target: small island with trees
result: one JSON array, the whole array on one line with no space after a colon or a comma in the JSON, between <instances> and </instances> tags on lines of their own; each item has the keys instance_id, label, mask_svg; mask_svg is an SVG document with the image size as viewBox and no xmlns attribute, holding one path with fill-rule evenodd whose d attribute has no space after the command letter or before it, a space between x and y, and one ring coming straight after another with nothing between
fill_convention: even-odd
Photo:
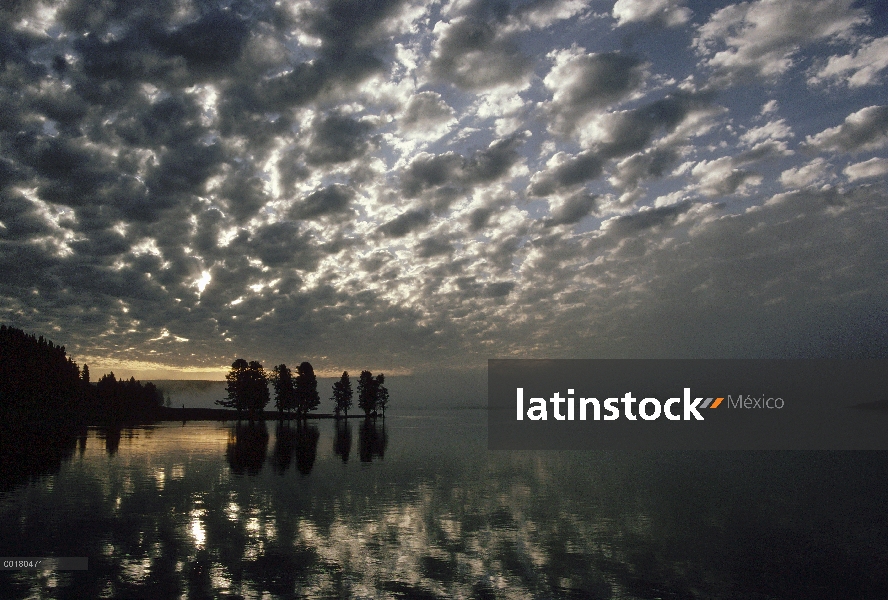
<instances>
[{"instance_id":1,"label":"small island with trees","mask_svg":"<svg viewBox=\"0 0 888 600\"><path fill-rule=\"evenodd\" d=\"M334 414L330 415L309 414L319 407L321 401L318 389L318 381L310 362L299 363L295 373L285 364L276 365L269 374L258 361L248 361L240 358L235 360L226 376L227 398L215 401L218 405L236 412L238 421L243 418L252 421L269 416L266 408L271 400L269 382L275 393L276 417L281 420L288 419L304 420L310 417L321 417L348 418L348 411L353 403L353 392L348 372L344 371L340 379L333 384ZM389 398L389 393L386 387L384 374L374 375L365 369L360 375L357 388L358 406L364 413L365 418L385 417L385 411Z\"/></svg>"}]
</instances>

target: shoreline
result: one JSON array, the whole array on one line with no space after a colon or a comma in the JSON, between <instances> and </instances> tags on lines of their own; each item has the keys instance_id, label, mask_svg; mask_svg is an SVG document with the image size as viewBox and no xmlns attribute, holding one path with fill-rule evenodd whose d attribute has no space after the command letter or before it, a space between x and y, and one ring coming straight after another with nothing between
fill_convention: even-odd
<instances>
[{"instance_id":1,"label":"shoreline","mask_svg":"<svg viewBox=\"0 0 888 600\"><path fill-rule=\"evenodd\" d=\"M240 419L238 419L237 411L230 409L200 408L184 408L160 407L154 417L154 421L250 421L245 416L245 412L241 413ZM255 419L266 421L298 421L299 419L293 414L281 416L278 411L264 411ZM336 415L331 413L311 413L303 417L307 420L322 419L337 419ZM337 417L340 419L375 418L358 413ZM377 419L384 418L380 414Z\"/></svg>"}]
</instances>

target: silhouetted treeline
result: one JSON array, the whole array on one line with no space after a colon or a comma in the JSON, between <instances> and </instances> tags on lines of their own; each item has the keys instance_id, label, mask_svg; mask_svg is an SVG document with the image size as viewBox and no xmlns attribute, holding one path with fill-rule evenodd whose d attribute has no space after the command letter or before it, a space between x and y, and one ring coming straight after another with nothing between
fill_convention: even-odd
<instances>
[{"instance_id":1,"label":"silhouetted treeline","mask_svg":"<svg viewBox=\"0 0 888 600\"><path fill-rule=\"evenodd\" d=\"M144 384L137 381L132 377L128 380L117 380L112 372L101 378L93 388L87 386L87 402L91 403L93 414L103 416L102 420L113 422L150 420L155 414L158 408L163 405L163 395L151 381Z\"/></svg>"},{"instance_id":2,"label":"silhouetted treeline","mask_svg":"<svg viewBox=\"0 0 888 600\"><path fill-rule=\"evenodd\" d=\"M136 421L150 419L155 409L163 403L162 395L152 383L141 384L132 378L128 381L118 381L112 373L104 376L94 385L90 382L89 368L85 364L82 369L66 353L65 346L57 346L42 336L36 337L16 328L0 325L0 427L13 428L36 423L66 425L107 422Z\"/></svg>"},{"instance_id":3,"label":"silhouetted treeline","mask_svg":"<svg viewBox=\"0 0 888 600\"><path fill-rule=\"evenodd\" d=\"M275 391L275 404L280 419L294 411L297 419L305 419L311 411L319 408L320 398L317 388L317 378L310 363L304 361L297 367L295 377L292 370L284 364L276 365L269 375L258 361L247 361L239 357L233 363L227 376L226 398L214 402L224 407L236 409L239 421L243 416L252 421L261 417L270 400L269 382ZM375 418L380 414L384 417L390 394L384 384L385 378L382 373L374 377L370 371L362 371L358 383L359 406L367 417ZM347 418L353 395L349 374L345 370L340 380L333 384L334 413L337 418L344 414Z\"/></svg>"}]
</instances>

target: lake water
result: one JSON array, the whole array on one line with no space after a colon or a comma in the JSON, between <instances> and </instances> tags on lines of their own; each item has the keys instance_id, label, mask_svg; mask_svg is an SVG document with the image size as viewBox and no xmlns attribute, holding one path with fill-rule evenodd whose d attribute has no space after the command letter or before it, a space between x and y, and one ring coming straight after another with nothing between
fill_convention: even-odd
<instances>
[{"instance_id":1,"label":"lake water","mask_svg":"<svg viewBox=\"0 0 888 600\"><path fill-rule=\"evenodd\" d=\"M306 427L197 422L118 430L92 428L60 443L59 453L17 471L6 464L0 489L0 556L87 556L88 571L0 572L0 598L18 598L670 598L783 599L888 598L888 453L703 453L636 454L486 451L486 411L465 409L394 414L374 425L353 418L345 428L330 420L312 421Z\"/></svg>"}]
</instances>

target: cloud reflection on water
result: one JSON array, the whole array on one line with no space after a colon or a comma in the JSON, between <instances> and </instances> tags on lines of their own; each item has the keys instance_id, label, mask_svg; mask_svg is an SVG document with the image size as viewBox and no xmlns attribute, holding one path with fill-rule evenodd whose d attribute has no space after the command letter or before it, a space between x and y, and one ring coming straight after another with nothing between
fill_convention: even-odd
<instances>
[{"instance_id":1,"label":"cloud reflection on water","mask_svg":"<svg viewBox=\"0 0 888 600\"><path fill-rule=\"evenodd\" d=\"M230 424L167 424L124 432L115 455L107 453L105 432L90 431L83 453L68 459L57 474L0 496L0 542L7 553L14 538L28 554L89 555L91 571L45 575L4 574L0 581L9 598L111 595L115 597L307 597L512 598L535 597L640 598L671 597L769 598L826 597L841 584L865 599L888 584L876 574L862 578L864 547L873 561L888 558L886 516L866 507L888 497L882 482L887 468L877 455L856 456L862 475L845 472L845 464L833 455L756 455L708 457L487 451L483 428L455 419L389 419L388 423ZM346 442L357 428L359 461L344 462ZM842 485L824 489L825 474ZM830 513L824 506L845 506L845 513Z\"/></svg>"}]
</instances>

